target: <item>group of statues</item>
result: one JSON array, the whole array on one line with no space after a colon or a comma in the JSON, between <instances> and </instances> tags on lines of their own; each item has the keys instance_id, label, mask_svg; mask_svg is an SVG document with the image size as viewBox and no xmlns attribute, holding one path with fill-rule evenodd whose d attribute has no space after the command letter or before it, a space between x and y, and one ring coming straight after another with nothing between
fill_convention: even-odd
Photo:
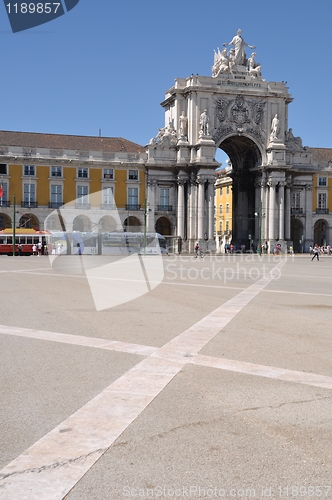
<instances>
[{"instance_id":1,"label":"group of statues","mask_svg":"<svg viewBox=\"0 0 332 500\"><path fill-rule=\"evenodd\" d=\"M225 48L214 53L214 64L212 68L212 77L216 78L223 73L229 73L233 75L233 70L234 66L245 66L249 75L254 78L261 76L261 65L255 61L256 54L254 51L248 59L246 57L245 48L246 46L255 50L255 46L250 45L245 42L241 35L243 30L239 29L237 33L229 43L224 43L223 46L226 47L230 45L234 46L227 55L227 49Z\"/></svg>"},{"instance_id":2,"label":"group of statues","mask_svg":"<svg viewBox=\"0 0 332 500\"><path fill-rule=\"evenodd\" d=\"M157 136L150 140L150 145L155 145L164 146L175 145L179 140L186 141L188 140L188 117L186 116L183 110L179 118L179 133L177 134L176 130L171 122L165 127L159 129ZM199 135L200 137L209 135L209 117L206 109L200 114L199 127L200 125Z\"/></svg>"},{"instance_id":3,"label":"group of statues","mask_svg":"<svg viewBox=\"0 0 332 500\"><path fill-rule=\"evenodd\" d=\"M160 128L157 136L151 139L150 144L152 145L167 146L175 146L179 140L186 141L188 140L188 118L183 110L179 118L179 131L178 135L171 121L165 128ZM209 136L209 117L206 108L200 115L199 124L199 137ZM271 122L270 134L269 139L270 143L280 141L278 137L280 132L280 122L277 114L275 114ZM301 150L303 148L301 137L294 137L291 127L285 134L285 142L296 148Z\"/></svg>"}]
</instances>

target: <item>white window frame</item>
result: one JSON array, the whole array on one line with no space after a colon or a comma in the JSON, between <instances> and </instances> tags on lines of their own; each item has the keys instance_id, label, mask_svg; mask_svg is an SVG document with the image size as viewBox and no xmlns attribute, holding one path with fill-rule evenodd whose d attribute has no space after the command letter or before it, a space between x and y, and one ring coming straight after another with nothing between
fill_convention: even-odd
<instances>
[{"instance_id":1,"label":"white window frame","mask_svg":"<svg viewBox=\"0 0 332 500\"><path fill-rule=\"evenodd\" d=\"M23 176L26 177L35 177L36 175L36 166L34 165L23 165ZM26 174L26 169L29 169L29 172L27 173ZM30 169L33 169L33 173L30 172Z\"/></svg>"},{"instance_id":2,"label":"white window frame","mask_svg":"<svg viewBox=\"0 0 332 500\"><path fill-rule=\"evenodd\" d=\"M50 174L51 178L61 178L62 176L62 168L64 167L60 166L51 166L51 172ZM56 173L56 175L53 174L56 172L61 172L59 176L58 173ZM55 169L57 170L52 170Z\"/></svg>"}]
</instances>

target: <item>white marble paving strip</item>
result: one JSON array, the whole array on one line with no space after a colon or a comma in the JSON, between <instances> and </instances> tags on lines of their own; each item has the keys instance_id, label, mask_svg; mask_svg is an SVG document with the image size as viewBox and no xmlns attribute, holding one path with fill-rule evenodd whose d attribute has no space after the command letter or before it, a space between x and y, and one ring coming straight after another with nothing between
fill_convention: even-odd
<instances>
[{"instance_id":1,"label":"white marble paving strip","mask_svg":"<svg viewBox=\"0 0 332 500\"><path fill-rule=\"evenodd\" d=\"M10 335L49 341L69 344L103 349L142 355L146 356L150 355L158 349L157 347L147 346L130 343L127 343L119 341L113 341L105 339L89 337L53 332L39 330L5 326L6 325L0 325L0 334Z\"/></svg>"},{"instance_id":2,"label":"white marble paving strip","mask_svg":"<svg viewBox=\"0 0 332 500\"><path fill-rule=\"evenodd\" d=\"M0 491L1 500L61 500L98 459L180 371L191 360L190 356L195 355L265 287L273 278L272 272L269 277L265 277L223 305L125 373L116 381L36 443L0 471ZM276 267L282 267L284 260Z\"/></svg>"},{"instance_id":3,"label":"white marble paving strip","mask_svg":"<svg viewBox=\"0 0 332 500\"><path fill-rule=\"evenodd\" d=\"M276 367L268 366L233 360L202 355L198 355L189 359L189 363L203 366L252 375L276 379L289 382L299 383L307 385L320 387L328 389L332 389L332 377L312 373L295 371Z\"/></svg>"},{"instance_id":4,"label":"white marble paving strip","mask_svg":"<svg viewBox=\"0 0 332 500\"><path fill-rule=\"evenodd\" d=\"M116 381L76 412L0 471L0 500L61 500L86 472L124 431L182 368L182 364L148 357L127 372Z\"/></svg>"}]
</instances>

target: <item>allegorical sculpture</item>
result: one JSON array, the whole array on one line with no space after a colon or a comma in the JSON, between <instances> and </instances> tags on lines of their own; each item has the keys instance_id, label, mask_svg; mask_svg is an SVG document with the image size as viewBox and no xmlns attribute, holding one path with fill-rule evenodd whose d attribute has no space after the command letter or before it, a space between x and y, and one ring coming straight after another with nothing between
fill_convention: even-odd
<instances>
[{"instance_id":1,"label":"allegorical sculpture","mask_svg":"<svg viewBox=\"0 0 332 500\"><path fill-rule=\"evenodd\" d=\"M179 128L180 138L187 138L188 130L188 119L183 110L179 118Z\"/></svg>"},{"instance_id":2,"label":"allegorical sculpture","mask_svg":"<svg viewBox=\"0 0 332 500\"><path fill-rule=\"evenodd\" d=\"M247 61L247 69L249 73L250 76L255 78L261 76L261 65L258 64L255 59L256 54L254 51L251 55L251 56Z\"/></svg>"},{"instance_id":3,"label":"allegorical sculpture","mask_svg":"<svg viewBox=\"0 0 332 500\"><path fill-rule=\"evenodd\" d=\"M247 44L241 36L243 30L239 29L237 33L229 43L223 43L224 47L232 45L235 47L230 50L228 55L225 47L222 51L218 48L214 53L214 64L212 68L212 77L216 78L220 75L228 73L232 77L234 78L234 74L239 70L242 74L245 72L252 78L261 78L261 65L255 61L256 52L252 53L249 59L246 58L245 47L248 47L254 50L255 46ZM237 67L243 67L241 69Z\"/></svg>"},{"instance_id":4,"label":"allegorical sculpture","mask_svg":"<svg viewBox=\"0 0 332 500\"><path fill-rule=\"evenodd\" d=\"M232 73L232 67L234 64L234 62L230 60L230 59L227 54L227 50L228 49L224 48L221 53L219 47L217 53L215 50L214 55L214 65L212 68L212 75L215 79L217 77L222 73L228 73L228 72Z\"/></svg>"},{"instance_id":5,"label":"allegorical sculpture","mask_svg":"<svg viewBox=\"0 0 332 500\"><path fill-rule=\"evenodd\" d=\"M272 120L271 125L270 142L272 142L278 139L279 127L279 121L278 116L276 113L274 117Z\"/></svg>"},{"instance_id":6,"label":"allegorical sculpture","mask_svg":"<svg viewBox=\"0 0 332 500\"><path fill-rule=\"evenodd\" d=\"M206 108L200 116L200 136L205 136L209 135L209 119Z\"/></svg>"},{"instance_id":7,"label":"allegorical sculpture","mask_svg":"<svg viewBox=\"0 0 332 500\"><path fill-rule=\"evenodd\" d=\"M234 45L235 51L234 63L237 65L245 65L246 61L245 46L247 46L252 49L253 49L257 48L254 46L248 45L244 40L241 35L243 30L239 29L238 29L237 33L229 43L224 43L223 46L225 46Z\"/></svg>"},{"instance_id":8,"label":"allegorical sculpture","mask_svg":"<svg viewBox=\"0 0 332 500\"><path fill-rule=\"evenodd\" d=\"M167 147L172 146L174 146L177 142L177 135L176 131L171 122L170 121L169 125L163 128L159 128L159 130L157 136L151 139L149 142L150 145Z\"/></svg>"}]
</instances>

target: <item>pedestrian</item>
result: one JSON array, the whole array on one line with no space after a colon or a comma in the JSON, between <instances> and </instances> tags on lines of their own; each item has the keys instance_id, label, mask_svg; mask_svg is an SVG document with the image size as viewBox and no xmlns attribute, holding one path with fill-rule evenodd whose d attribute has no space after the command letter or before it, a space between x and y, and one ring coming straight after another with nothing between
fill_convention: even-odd
<instances>
[{"instance_id":1,"label":"pedestrian","mask_svg":"<svg viewBox=\"0 0 332 500\"><path fill-rule=\"evenodd\" d=\"M292 244L289 248L289 251L290 255L294 255L294 252Z\"/></svg>"},{"instance_id":2,"label":"pedestrian","mask_svg":"<svg viewBox=\"0 0 332 500\"><path fill-rule=\"evenodd\" d=\"M24 255L23 254L22 248L22 244L20 242L18 245L18 251L20 256Z\"/></svg>"},{"instance_id":3,"label":"pedestrian","mask_svg":"<svg viewBox=\"0 0 332 500\"><path fill-rule=\"evenodd\" d=\"M199 248L199 244L197 241L194 248L195 256L196 259L197 257L199 252L200 246Z\"/></svg>"},{"instance_id":4,"label":"pedestrian","mask_svg":"<svg viewBox=\"0 0 332 500\"><path fill-rule=\"evenodd\" d=\"M33 243L32 249L33 255L37 255L37 246L34 244Z\"/></svg>"},{"instance_id":5,"label":"pedestrian","mask_svg":"<svg viewBox=\"0 0 332 500\"><path fill-rule=\"evenodd\" d=\"M56 255L56 245L54 242L52 245L52 255Z\"/></svg>"},{"instance_id":6,"label":"pedestrian","mask_svg":"<svg viewBox=\"0 0 332 500\"><path fill-rule=\"evenodd\" d=\"M39 257L42 253L42 243L40 242L39 241L37 245L38 251L38 255Z\"/></svg>"},{"instance_id":7,"label":"pedestrian","mask_svg":"<svg viewBox=\"0 0 332 500\"><path fill-rule=\"evenodd\" d=\"M316 256L318 261L319 261L319 252L320 250L317 244L314 246L313 253L313 257L311 259L312 262L315 258Z\"/></svg>"}]
</instances>

